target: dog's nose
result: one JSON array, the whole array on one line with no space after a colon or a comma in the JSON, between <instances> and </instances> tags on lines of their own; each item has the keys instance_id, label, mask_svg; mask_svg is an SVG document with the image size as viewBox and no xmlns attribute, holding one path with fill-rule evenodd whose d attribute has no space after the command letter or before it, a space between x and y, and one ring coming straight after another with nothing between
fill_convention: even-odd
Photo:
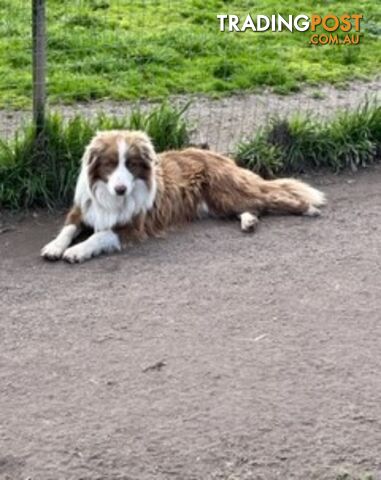
<instances>
[{"instance_id":1,"label":"dog's nose","mask_svg":"<svg viewBox=\"0 0 381 480\"><path fill-rule=\"evenodd\" d=\"M126 190L126 186L122 185L119 185L115 186L115 191L117 195L123 195L125 194L127 189Z\"/></svg>"}]
</instances>

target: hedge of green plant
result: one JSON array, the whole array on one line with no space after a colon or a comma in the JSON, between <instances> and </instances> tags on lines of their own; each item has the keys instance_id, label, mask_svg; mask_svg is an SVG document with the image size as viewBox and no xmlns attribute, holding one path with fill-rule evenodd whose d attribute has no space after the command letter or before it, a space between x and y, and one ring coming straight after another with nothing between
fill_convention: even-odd
<instances>
[{"instance_id":1,"label":"hedge of green plant","mask_svg":"<svg viewBox=\"0 0 381 480\"><path fill-rule=\"evenodd\" d=\"M236 153L236 158L247 167L265 176L269 176L302 173L306 171L324 168L337 172L347 168L353 171L371 164L380 159L381 149L381 107L374 104L366 103L357 110L340 112L333 118L325 121L317 120L310 116L298 116L288 119L273 119L251 139L239 144Z\"/></svg>"},{"instance_id":2,"label":"hedge of green plant","mask_svg":"<svg viewBox=\"0 0 381 480\"><path fill-rule=\"evenodd\" d=\"M27 126L10 141L0 141L0 207L10 209L37 207L57 208L70 204L82 154L86 145L97 130L125 128L142 129L149 133L158 151L189 146L190 128L183 116L186 108L178 109L164 104L148 113L135 112L123 119L100 115L92 121L79 116L67 121L55 114L47 118L44 133L37 137L35 127ZM241 164L266 177L296 174L318 169L327 169L336 172L346 169L354 170L371 164L381 159L381 106L366 103L356 111L342 112L329 120L315 120L309 116L286 119L274 119L257 132L253 138L238 145L234 158Z\"/></svg>"}]
</instances>

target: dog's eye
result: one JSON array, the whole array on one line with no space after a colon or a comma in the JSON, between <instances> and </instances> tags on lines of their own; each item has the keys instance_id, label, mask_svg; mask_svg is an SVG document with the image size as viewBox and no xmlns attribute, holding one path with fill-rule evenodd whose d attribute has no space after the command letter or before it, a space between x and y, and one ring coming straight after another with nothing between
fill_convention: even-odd
<instances>
[{"instance_id":1,"label":"dog's eye","mask_svg":"<svg viewBox=\"0 0 381 480\"><path fill-rule=\"evenodd\" d=\"M138 159L132 158L127 158L125 162L126 167L131 168L136 168L138 167L140 163Z\"/></svg>"}]
</instances>

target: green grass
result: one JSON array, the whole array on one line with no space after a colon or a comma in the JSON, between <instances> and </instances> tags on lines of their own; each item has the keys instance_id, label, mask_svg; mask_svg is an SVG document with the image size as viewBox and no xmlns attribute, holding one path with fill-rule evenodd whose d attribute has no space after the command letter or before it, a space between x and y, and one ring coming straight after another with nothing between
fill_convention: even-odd
<instances>
[{"instance_id":1,"label":"green grass","mask_svg":"<svg viewBox=\"0 0 381 480\"><path fill-rule=\"evenodd\" d=\"M342 471L344 472L340 473L336 476L336 480L375 480L374 474L368 473L360 475L353 475L345 471Z\"/></svg>"},{"instance_id":2,"label":"green grass","mask_svg":"<svg viewBox=\"0 0 381 480\"><path fill-rule=\"evenodd\" d=\"M316 84L323 82L341 83L353 79L369 78L381 70L381 3L373 0L322 1L317 4L314 0L296 0L290 5L279 0L262 0L258 3L246 0L68 0L48 0L48 90L50 102L72 102L108 98L119 100L128 99L165 97L169 94L198 93L220 95L239 90L253 90L267 85L282 93L298 90L303 83ZM326 14L331 12L337 15L348 13L364 13L361 44L357 46L310 46L308 32L219 33L216 15L222 13L248 14L284 14L311 13ZM0 0L0 106L31 106L31 72L30 2L23 0Z\"/></svg>"},{"instance_id":3,"label":"green grass","mask_svg":"<svg viewBox=\"0 0 381 480\"><path fill-rule=\"evenodd\" d=\"M120 129L143 129L150 135L157 151L179 148L189 143L189 133L183 117L184 109L178 110L164 104L147 114L137 110L132 113L130 117L122 119L100 115L91 121L79 116L65 122L58 114L47 117L44 132L38 136L33 125L27 125L10 141L0 141L0 208L17 209L32 207L47 207L51 209L65 206L71 202L82 155L86 146L97 130Z\"/></svg>"},{"instance_id":4,"label":"green grass","mask_svg":"<svg viewBox=\"0 0 381 480\"><path fill-rule=\"evenodd\" d=\"M236 158L242 164L266 177L287 174L297 174L321 168L328 169L337 172L346 169L356 170L371 164L380 159L381 155L381 106L366 104L356 111L348 111L337 114L333 119L324 121L315 119L311 116L295 117L286 120L276 118L256 134L253 139L240 143L237 148Z\"/></svg>"}]
</instances>

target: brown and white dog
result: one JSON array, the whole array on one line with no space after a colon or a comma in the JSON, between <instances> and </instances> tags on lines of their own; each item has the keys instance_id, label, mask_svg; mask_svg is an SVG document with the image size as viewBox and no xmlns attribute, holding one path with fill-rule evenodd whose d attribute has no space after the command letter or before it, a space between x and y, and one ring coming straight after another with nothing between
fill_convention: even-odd
<instances>
[{"instance_id":1,"label":"brown and white dog","mask_svg":"<svg viewBox=\"0 0 381 480\"><path fill-rule=\"evenodd\" d=\"M65 224L58 236L41 250L41 254L45 259L54 260L63 259L71 263L82 262L100 254L120 250L129 239L160 235L171 227L190 221L204 214L222 217L239 217L243 232L253 231L258 221L258 216L264 213L285 213L315 216L319 214L318 207L324 204L325 198L323 193L300 181L293 179L266 180L246 169L238 167L233 160L210 151L193 148L156 154L151 141L145 133L137 131L105 131L97 134L86 148L75 192L74 204L67 216ZM70 246L74 239L85 226L93 228L94 233L83 242Z\"/></svg>"}]
</instances>

